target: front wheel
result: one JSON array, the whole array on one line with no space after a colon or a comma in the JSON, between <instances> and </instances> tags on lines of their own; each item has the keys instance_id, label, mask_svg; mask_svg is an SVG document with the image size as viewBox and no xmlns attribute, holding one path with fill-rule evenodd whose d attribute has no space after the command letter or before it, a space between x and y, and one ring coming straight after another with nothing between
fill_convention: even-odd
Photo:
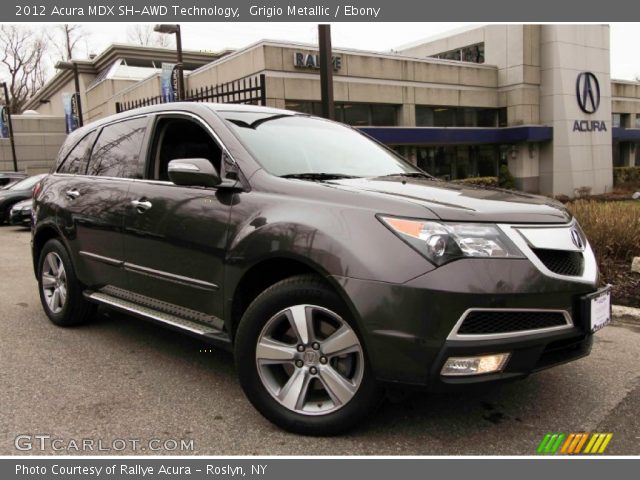
<instances>
[{"instance_id":1,"label":"front wheel","mask_svg":"<svg viewBox=\"0 0 640 480\"><path fill-rule=\"evenodd\" d=\"M240 381L245 393L254 406L268 419L288 431L312 435L332 435L346 431L364 419L378 403L381 396L368 364L363 346L347 308L334 291L320 279L314 276L304 275L284 280L274 285L257 297L244 314L236 334L235 355Z\"/></svg>"}]
</instances>

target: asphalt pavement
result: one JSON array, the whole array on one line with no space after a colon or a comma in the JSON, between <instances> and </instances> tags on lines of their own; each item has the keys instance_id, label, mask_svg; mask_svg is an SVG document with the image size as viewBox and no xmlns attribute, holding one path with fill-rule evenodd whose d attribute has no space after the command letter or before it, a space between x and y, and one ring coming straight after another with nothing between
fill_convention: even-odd
<instances>
[{"instance_id":1,"label":"asphalt pavement","mask_svg":"<svg viewBox=\"0 0 640 480\"><path fill-rule=\"evenodd\" d=\"M113 454L302 455L532 455L546 432L610 432L614 434L606 454L640 455L640 325L619 323L607 327L598 333L590 357L536 374L526 380L465 395L415 393L385 403L366 425L345 436L334 438L314 438L288 434L264 420L245 398L236 379L232 357L197 340L135 318L100 310L94 321L82 327L63 329L50 323L41 308L31 262L28 230L4 226L0 230L0 454ZM151 439L160 451L149 451ZM185 449L174 448L183 439Z\"/></svg>"}]
</instances>

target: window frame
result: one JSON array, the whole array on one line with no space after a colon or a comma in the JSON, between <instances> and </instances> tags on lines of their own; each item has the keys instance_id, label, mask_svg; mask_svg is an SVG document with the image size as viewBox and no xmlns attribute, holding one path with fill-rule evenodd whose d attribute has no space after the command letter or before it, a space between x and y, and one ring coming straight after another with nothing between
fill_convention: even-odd
<instances>
[{"instance_id":1,"label":"window frame","mask_svg":"<svg viewBox=\"0 0 640 480\"><path fill-rule=\"evenodd\" d=\"M152 126L151 122L153 114L145 114L133 115L125 118L121 118L101 125L95 130L96 136L92 144L86 164L84 175L94 178L110 179L129 180L139 180L144 179L146 164L146 159L148 154L150 130ZM145 132L143 136L138 162L142 164L141 179L125 177L106 176L94 175L89 175L88 170L94 151L95 146L105 128L121 123L133 120L139 119L141 118L146 118Z\"/></svg>"},{"instance_id":2,"label":"window frame","mask_svg":"<svg viewBox=\"0 0 640 480\"><path fill-rule=\"evenodd\" d=\"M85 175L87 170L91 153L97 137L96 133L99 129L92 129L80 138L69 150L66 154L64 158L58 165L55 170L55 174L68 175ZM91 135L94 137L88 145L85 150L83 164L84 162L84 169L80 169L77 173L70 173L61 171L66 165L70 156L75 150L81 142L82 142Z\"/></svg>"},{"instance_id":3,"label":"window frame","mask_svg":"<svg viewBox=\"0 0 640 480\"><path fill-rule=\"evenodd\" d=\"M160 123L164 120L173 118L190 121L196 124L204 130L207 135L213 140L220 150L220 170L218 173L221 179L225 178L227 172L225 157L226 156L230 159L232 163L237 164L220 138L213 128L201 117L193 113L184 111L165 111L153 113L148 132L149 138L148 138L143 177L143 181L160 183L177 186L171 181L156 179L154 170L157 162L158 154L156 142L156 135L163 135L164 131L156 133ZM201 189L203 187L189 187L181 186L181 188L197 188ZM217 187L210 187L214 189Z\"/></svg>"}]
</instances>

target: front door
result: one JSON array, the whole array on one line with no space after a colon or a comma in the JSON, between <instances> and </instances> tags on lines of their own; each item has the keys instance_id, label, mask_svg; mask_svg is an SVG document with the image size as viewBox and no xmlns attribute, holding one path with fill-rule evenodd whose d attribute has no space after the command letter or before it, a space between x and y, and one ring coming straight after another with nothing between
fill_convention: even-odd
<instances>
[{"instance_id":1,"label":"front door","mask_svg":"<svg viewBox=\"0 0 640 480\"><path fill-rule=\"evenodd\" d=\"M169 304L221 318L223 305L222 280L228 221L233 193L207 188L177 186L169 181L167 171L169 161L180 158L207 158L220 173L221 149L204 124L194 118L178 115L158 116L155 126L147 180L133 183L129 192L130 201L125 217L125 263L130 291L152 299L162 299L164 310L172 310Z\"/></svg>"}]
</instances>

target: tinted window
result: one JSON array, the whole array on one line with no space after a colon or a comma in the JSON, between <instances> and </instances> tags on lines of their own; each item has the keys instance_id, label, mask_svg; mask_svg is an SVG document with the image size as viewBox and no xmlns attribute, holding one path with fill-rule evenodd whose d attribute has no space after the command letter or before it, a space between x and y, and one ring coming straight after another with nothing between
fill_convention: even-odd
<instances>
[{"instance_id":1,"label":"tinted window","mask_svg":"<svg viewBox=\"0 0 640 480\"><path fill-rule=\"evenodd\" d=\"M58 170L59 173L74 174L84 174L86 170L86 164L89 150L95 137L93 131L87 135L79 142L76 145L70 152L61 166Z\"/></svg>"},{"instance_id":2,"label":"tinted window","mask_svg":"<svg viewBox=\"0 0 640 480\"><path fill-rule=\"evenodd\" d=\"M209 160L217 171L220 172L221 156L221 150L209 134L197 123L190 120L175 118L169 118L160 120L156 129L155 152L155 163L152 178L165 181L169 180L168 173L168 163L172 160L184 158L205 158Z\"/></svg>"},{"instance_id":3,"label":"tinted window","mask_svg":"<svg viewBox=\"0 0 640 480\"><path fill-rule=\"evenodd\" d=\"M142 178L144 159L140 158L140 154L147 125L147 117L128 120L109 125L103 128L93 148L87 173L91 175L130 178Z\"/></svg>"}]
</instances>

